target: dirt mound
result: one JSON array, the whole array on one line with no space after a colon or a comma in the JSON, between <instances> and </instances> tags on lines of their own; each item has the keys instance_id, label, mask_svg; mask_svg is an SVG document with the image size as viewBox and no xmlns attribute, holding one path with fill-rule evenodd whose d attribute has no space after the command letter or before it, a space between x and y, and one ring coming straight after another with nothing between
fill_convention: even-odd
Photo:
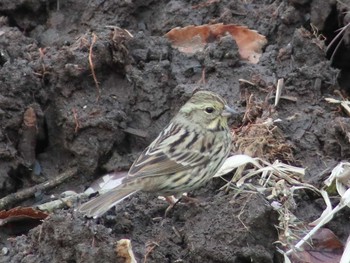
<instances>
[{"instance_id":1,"label":"dirt mound","mask_svg":"<svg viewBox=\"0 0 350 263\"><path fill-rule=\"evenodd\" d=\"M127 170L143 148L149 144L196 89L203 88L214 91L224 96L229 103L244 111L252 94L259 105L270 105L278 78L284 78L283 96L276 108L269 112L257 109L256 115L247 121L236 120L232 127L244 126L265 114L283 120L277 124L293 154L293 159L281 160L307 168L307 180L321 181L320 174L340 161L350 157L350 151L345 113L339 108L326 102L325 97L344 99L350 81L345 77L350 67L342 62L349 53L346 36L337 48L330 48L326 54L324 45L329 44L336 30L347 23L343 14L344 8L341 4L324 1L225 1L190 2L178 0L162 1L29 1L4 1L0 5L0 117L0 197L51 179L70 168L78 168L77 175L50 191L39 192L21 205L31 205L47 202L52 194L57 194L67 190L83 191L97 177L111 170ZM153 219L164 215L166 204L150 195L139 194L127 200L100 220L90 221L77 216L71 209L53 213L41 225L18 237L0 232L0 245L3 249L0 262L116 262L115 244L120 238L130 238L137 260L151 262L280 262L273 243L279 238L275 226L278 216L260 195L243 194L234 200L232 191L226 194L217 190L224 182L217 178L206 187L194 193L203 201L200 205L180 204L163 223ZM215 23L244 25L266 36L268 41L258 64L252 64L239 58L237 43L226 37L207 45L204 51L193 54L185 54L172 47L164 34L175 27ZM300 217L308 219L309 206L301 202L306 207L298 212ZM344 221L337 235L346 238ZM305 195L306 204L313 203L317 197ZM313 209L320 213L323 207L314 205Z\"/></svg>"}]
</instances>

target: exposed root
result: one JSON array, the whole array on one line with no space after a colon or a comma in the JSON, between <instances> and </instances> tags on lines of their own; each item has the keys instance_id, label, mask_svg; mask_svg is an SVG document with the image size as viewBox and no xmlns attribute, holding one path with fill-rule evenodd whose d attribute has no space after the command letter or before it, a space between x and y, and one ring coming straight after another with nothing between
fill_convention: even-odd
<instances>
[{"instance_id":1,"label":"exposed root","mask_svg":"<svg viewBox=\"0 0 350 263\"><path fill-rule=\"evenodd\" d=\"M146 263L149 255L150 255L155 248L159 246L159 244L154 242L153 242L146 244L146 253L143 260L143 263Z\"/></svg>"},{"instance_id":2,"label":"exposed root","mask_svg":"<svg viewBox=\"0 0 350 263\"><path fill-rule=\"evenodd\" d=\"M99 101L101 94L101 92L98 80L97 79L95 71L92 56L93 58L93 47L96 42L97 38L96 34L93 33L92 35L92 39L91 44L89 50L89 57L88 55L89 63L91 71L95 84L97 91L97 101Z\"/></svg>"},{"instance_id":3,"label":"exposed root","mask_svg":"<svg viewBox=\"0 0 350 263\"><path fill-rule=\"evenodd\" d=\"M75 128L74 130L75 134L77 134L81 126L78 118L78 114L76 108L73 108L72 111L73 112L73 116L75 124Z\"/></svg>"}]
</instances>

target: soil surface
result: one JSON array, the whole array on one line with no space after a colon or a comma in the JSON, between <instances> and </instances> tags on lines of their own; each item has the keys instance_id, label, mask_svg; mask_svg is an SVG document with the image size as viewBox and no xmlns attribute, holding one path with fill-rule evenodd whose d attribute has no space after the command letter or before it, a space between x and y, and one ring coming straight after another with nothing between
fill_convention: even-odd
<instances>
[{"instance_id":1,"label":"soil surface","mask_svg":"<svg viewBox=\"0 0 350 263\"><path fill-rule=\"evenodd\" d=\"M78 172L74 177L50 190L37 192L33 197L5 208L36 205L45 202L67 190L82 192L98 177L112 170L127 170L138 155L155 137L196 89L206 89L219 93L243 113L232 125L234 129L253 122L257 118L269 114L274 119L281 119L277 124L292 151L292 157L280 160L307 169L306 181L318 185L337 163L350 157L349 131L350 122L345 112L336 105L327 103L324 98L330 97L341 100L346 97L350 86L349 33L345 32L338 49L334 43L326 53L326 47L336 35L335 31L350 22L347 12L349 7L336 1L289 0L241 1L128 0L122 1L80 0L68 1L1 0L0 8L0 198L17 191L49 180L70 169L77 168ZM89 220L74 212L80 201L68 208L53 212L38 226L28 231L5 231L4 227L0 227L0 262L125 262L115 251L116 242L122 238L129 238L138 262L283 262L276 250L278 215L261 195L218 191L225 181L217 177L206 186L191 194L200 200L200 204L179 204L162 220L167 204L151 195L139 193L126 200L98 220ZM266 36L268 41L258 65L240 59L236 43L226 38L209 44L205 51L190 55L178 52L164 36L171 28L202 24L220 23L244 25ZM250 122L242 120L249 96L253 93L255 101L273 105L272 97L279 78L284 78L283 94L287 97L269 112L262 110ZM307 222L318 218L324 207L318 196L305 192L297 201L295 214ZM350 232L349 209L336 217L328 226L344 241ZM245 79L254 86L238 80ZM127 29L133 36L128 35L123 29Z\"/></svg>"}]
</instances>

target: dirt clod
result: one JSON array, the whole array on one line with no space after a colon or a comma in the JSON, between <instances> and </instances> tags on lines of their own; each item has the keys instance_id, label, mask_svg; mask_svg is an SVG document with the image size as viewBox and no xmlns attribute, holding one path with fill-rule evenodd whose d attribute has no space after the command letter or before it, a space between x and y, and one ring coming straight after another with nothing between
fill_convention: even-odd
<instances>
[{"instance_id":1,"label":"dirt clod","mask_svg":"<svg viewBox=\"0 0 350 263\"><path fill-rule=\"evenodd\" d=\"M67 190L81 192L96 178L112 170L127 170L138 155L157 135L196 89L206 89L219 93L242 114L233 121L233 130L245 131L253 137L261 137L259 148L246 138L235 137L242 151L252 149L260 158L278 159L306 168L306 180L314 180L339 161L349 159L350 152L348 115L339 108L326 102L323 98L347 99L350 84L349 77L347 31L338 48L333 47L328 52L329 61L326 56L326 46L336 35L336 30L346 25L348 20L344 14L350 8L336 1L311 1L305 0L283 1L185 1L181 0L159 1L1 1L0 6L0 160L0 198L56 177L66 171L77 170L77 175L53 189L31 193L28 200L14 200L13 206L22 205L30 206L45 202ZM264 198L257 194L224 193L217 190L225 183L216 178L205 187L191 194L201 200L200 205L179 204L162 223L154 219L164 216L166 204L154 196L140 193L124 201L98 220L88 220L80 217L73 210L78 204L69 209L54 212L38 226L20 236L9 235L0 228L0 262L118 262L115 246L117 241L125 238L130 239L137 262L281 262L274 243L279 238L276 228L278 216ZM227 35L206 45L203 51L192 54L185 54L173 48L164 35L175 27L219 23L242 25L259 32L268 40L258 64L252 64L240 59L237 44ZM308 215L309 211L322 212L315 195L298 204L298 216ZM341 238L346 239L349 220L338 220L333 227ZM32 107L37 122L27 130L23 122L23 114ZM284 85L279 103L274 107L275 84L283 77ZM260 130L256 123L268 119L280 120Z\"/></svg>"}]
</instances>

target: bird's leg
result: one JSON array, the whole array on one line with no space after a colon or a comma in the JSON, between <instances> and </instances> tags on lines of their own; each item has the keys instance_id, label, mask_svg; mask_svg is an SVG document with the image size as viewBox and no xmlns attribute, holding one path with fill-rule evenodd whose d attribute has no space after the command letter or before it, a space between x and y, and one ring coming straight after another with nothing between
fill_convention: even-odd
<instances>
[{"instance_id":1,"label":"bird's leg","mask_svg":"<svg viewBox=\"0 0 350 263\"><path fill-rule=\"evenodd\" d=\"M175 206L177 204L183 201L185 203L194 204L198 204L200 201L196 198L188 197L186 193L185 193L181 195L180 195L178 199L175 195L169 196L161 196L158 198L165 199L168 203L169 205L165 211L163 218L163 220L167 218L168 214ZM154 218L154 220L158 220L162 218ZM162 223L163 224L165 222L162 222Z\"/></svg>"},{"instance_id":2,"label":"bird's leg","mask_svg":"<svg viewBox=\"0 0 350 263\"><path fill-rule=\"evenodd\" d=\"M164 217L165 218L166 218L169 211L175 207L175 205L181 202L192 204L196 204L200 203L200 200L196 198L190 197L186 194L188 193L185 193L181 195L180 198L176 198L173 194L173 196L168 196L164 197L165 199L169 204L169 205L165 212Z\"/></svg>"},{"instance_id":3,"label":"bird's leg","mask_svg":"<svg viewBox=\"0 0 350 263\"><path fill-rule=\"evenodd\" d=\"M177 198L173 195L171 196L166 196L164 197L165 199L169 204L170 205L174 205L182 198Z\"/></svg>"},{"instance_id":4,"label":"bird's leg","mask_svg":"<svg viewBox=\"0 0 350 263\"><path fill-rule=\"evenodd\" d=\"M186 194L183 194L179 201L186 203L195 204L201 203L200 202L200 200L196 198L190 197Z\"/></svg>"},{"instance_id":5,"label":"bird's leg","mask_svg":"<svg viewBox=\"0 0 350 263\"><path fill-rule=\"evenodd\" d=\"M168 213L169 213L169 212L181 199L182 198L177 198L173 195L171 196L166 196L165 199L169 204L169 205L165 211L164 216L164 218L166 218Z\"/></svg>"},{"instance_id":6,"label":"bird's leg","mask_svg":"<svg viewBox=\"0 0 350 263\"><path fill-rule=\"evenodd\" d=\"M169 205L165 211L163 217L158 217L152 219L154 220L160 220L162 221L161 225L163 225L164 221L166 218L169 212L180 200L173 195L171 196L159 196L158 198L166 201Z\"/></svg>"}]
</instances>

